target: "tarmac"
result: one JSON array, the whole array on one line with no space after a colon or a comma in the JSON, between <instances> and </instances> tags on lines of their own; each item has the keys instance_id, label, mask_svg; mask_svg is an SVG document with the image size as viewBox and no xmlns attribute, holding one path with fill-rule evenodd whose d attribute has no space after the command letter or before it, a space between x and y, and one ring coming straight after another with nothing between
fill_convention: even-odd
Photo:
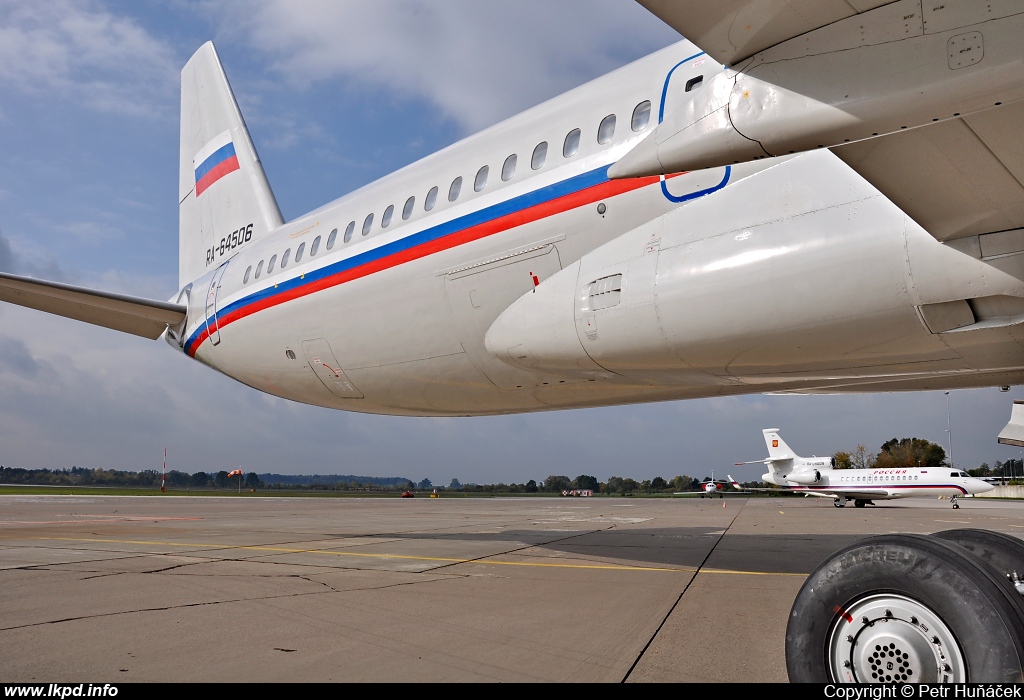
<instances>
[{"instance_id":1,"label":"tarmac","mask_svg":"<svg viewBox=\"0 0 1024 700\"><path fill-rule=\"evenodd\" d=\"M782 498L441 498L437 499L52 496L0 496L0 677L6 682L167 682L442 681L785 682L784 634L790 607L807 574L838 548L865 535L979 527L1024 537L1024 502L962 499L960 511L941 500L907 499L861 509L835 509L829 500Z\"/></svg>"}]
</instances>

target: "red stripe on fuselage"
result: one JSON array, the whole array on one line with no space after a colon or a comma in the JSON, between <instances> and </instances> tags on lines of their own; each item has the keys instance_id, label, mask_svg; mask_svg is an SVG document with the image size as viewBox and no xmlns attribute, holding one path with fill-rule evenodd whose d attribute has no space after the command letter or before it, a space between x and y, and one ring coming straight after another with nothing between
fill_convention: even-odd
<instances>
[{"instance_id":1,"label":"red stripe on fuselage","mask_svg":"<svg viewBox=\"0 0 1024 700\"><path fill-rule=\"evenodd\" d=\"M628 193L659 182L660 177L646 177L623 180L612 180L492 220L365 264L275 295L248 305L218 318L218 330L231 323L263 310L296 299L409 262L561 213L605 199ZM189 353L192 357L210 335L209 324L195 340Z\"/></svg>"}]
</instances>

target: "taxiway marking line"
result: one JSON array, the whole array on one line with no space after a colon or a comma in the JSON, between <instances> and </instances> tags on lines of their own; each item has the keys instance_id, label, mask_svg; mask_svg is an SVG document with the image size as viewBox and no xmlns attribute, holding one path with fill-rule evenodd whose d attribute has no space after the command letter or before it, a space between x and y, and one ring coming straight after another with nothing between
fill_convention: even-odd
<instances>
[{"instance_id":1,"label":"taxiway marking line","mask_svg":"<svg viewBox=\"0 0 1024 700\"><path fill-rule=\"evenodd\" d=\"M108 523L141 522L187 521L200 521L204 518L160 517L143 517L127 516L122 518L115 518L76 520L38 521L0 521L0 525L37 525L60 524L85 524Z\"/></svg>"},{"instance_id":2,"label":"taxiway marking line","mask_svg":"<svg viewBox=\"0 0 1024 700\"><path fill-rule=\"evenodd\" d=\"M179 547L213 550L238 549L289 554L311 554L384 559L393 559L486 565L595 570L695 573L697 569L686 567L653 567L591 564L569 564L538 562L525 562L425 556L324 550L325 549L290 548L254 545L231 545L210 543L206 544L91 538L33 538L42 541L74 542ZM704 569L700 573L744 575L791 576L807 577L803 574L776 572L758 572L717 569Z\"/></svg>"}]
</instances>

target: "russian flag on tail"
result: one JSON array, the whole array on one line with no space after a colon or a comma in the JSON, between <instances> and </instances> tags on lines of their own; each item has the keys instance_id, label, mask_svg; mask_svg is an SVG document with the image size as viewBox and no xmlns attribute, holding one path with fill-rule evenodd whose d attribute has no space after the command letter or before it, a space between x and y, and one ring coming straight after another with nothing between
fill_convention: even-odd
<instances>
[{"instance_id":1,"label":"russian flag on tail","mask_svg":"<svg viewBox=\"0 0 1024 700\"><path fill-rule=\"evenodd\" d=\"M224 131L205 145L196 155L193 161L195 168L195 193L197 198L214 183L226 175L240 168L234 145L229 131Z\"/></svg>"}]
</instances>

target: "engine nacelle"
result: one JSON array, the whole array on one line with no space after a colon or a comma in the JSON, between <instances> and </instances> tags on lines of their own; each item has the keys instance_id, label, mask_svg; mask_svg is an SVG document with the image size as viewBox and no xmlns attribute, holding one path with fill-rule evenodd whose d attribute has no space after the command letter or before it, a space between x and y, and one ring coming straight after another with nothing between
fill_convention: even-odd
<instances>
[{"instance_id":1,"label":"engine nacelle","mask_svg":"<svg viewBox=\"0 0 1024 700\"><path fill-rule=\"evenodd\" d=\"M515 301L495 320L485 336L486 349L497 358L521 369L594 381L614 381L617 375L642 383L695 387L707 396L708 387L753 384L780 389L799 381L836 382L942 357L950 350L922 324L915 307L921 303L990 294L1020 295L1021 281L937 242L848 169L822 166L832 154L816 153L792 159L727 186L728 197L714 195L691 202L588 253ZM849 193L849 204L823 206L817 193ZM764 212L789 211L786 218L763 222ZM909 263L928 273L911 277Z\"/></svg>"},{"instance_id":2,"label":"engine nacelle","mask_svg":"<svg viewBox=\"0 0 1024 700\"><path fill-rule=\"evenodd\" d=\"M792 473L784 477L786 481L793 482L802 485L813 485L821 483L821 474L819 470L811 470Z\"/></svg>"},{"instance_id":3,"label":"engine nacelle","mask_svg":"<svg viewBox=\"0 0 1024 700\"><path fill-rule=\"evenodd\" d=\"M943 3L922 3L918 0L900 0L802 35L753 56L736 69L721 72L693 93L668 93L664 121L608 171L614 179L711 168L867 139L988 109L998 104L1024 99L1024 67L1019 36L1024 35L1024 15L1017 4L1005 3L997 9L976 0L947 0Z\"/></svg>"}]
</instances>

